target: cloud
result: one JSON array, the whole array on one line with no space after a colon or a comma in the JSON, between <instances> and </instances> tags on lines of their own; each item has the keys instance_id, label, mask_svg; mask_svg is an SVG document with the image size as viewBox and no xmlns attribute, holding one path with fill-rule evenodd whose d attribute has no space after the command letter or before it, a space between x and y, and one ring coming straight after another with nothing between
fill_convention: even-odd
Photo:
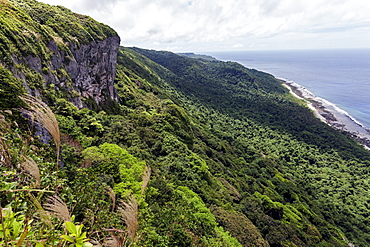
<instances>
[{"instance_id":1,"label":"cloud","mask_svg":"<svg viewBox=\"0 0 370 247\"><path fill-rule=\"evenodd\" d=\"M273 41L281 43L288 42L286 38L298 35L308 38L317 38L313 33L325 34L351 31L351 36L353 29L360 27L368 27L370 20L368 13L370 6L370 1L366 0L250 0L159 0L155 1L149 0L76 0L72 1L52 0L44 0L44 2L63 5L79 13L90 15L97 20L111 26L120 34L123 45L134 45L149 48L157 48L176 47L177 50L194 47L194 51L202 47L215 47L215 49L225 49L229 47L233 49L258 46L265 47ZM298 42L299 38L293 38Z\"/></svg>"}]
</instances>

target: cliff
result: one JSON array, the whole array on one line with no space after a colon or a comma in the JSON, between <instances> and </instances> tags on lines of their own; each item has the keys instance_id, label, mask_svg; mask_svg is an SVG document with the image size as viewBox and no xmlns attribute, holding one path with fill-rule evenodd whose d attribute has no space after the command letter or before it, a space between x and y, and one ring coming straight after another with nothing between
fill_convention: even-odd
<instances>
[{"instance_id":1,"label":"cliff","mask_svg":"<svg viewBox=\"0 0 370 247\"><path fill-rule=\"evenodd\" d=\"M47 47L52 54L49 61L47 62L48 66L42 67L42 61L40 57L29 56L19 59L13 59L17 65L22 64L41 75L43 79L43 83L44 87L53 87L59 91L67 90L70 101L80 109L87 106L83 102L83 100L92 99L99 105L104 103L108 98L115 101L118 101L117 93L114 84L114 80L116 71L117 53L120 40L116 35L115 37L110 37L102 41L92 42L88 44L84 44L79 47L73 43L68 44L68 51L59 49L55 41L51 40ZM13 72L24 81L25 85L30 93L38 95L39 89L32 90L27 83L27 79L23 73L12 67Z\"/></svg>"},{"instance_id":2,"label":"cliff","mask_svg":"<svg viewBox=\"0 0 370 247\"><path fill-rule=\"evenodd\" d=\"M178 55L170 52L118 47L119 39L114 30L86 16L76 14L60 6L54 7L31 0L0 0L0 206L1 211L0 246L60 246L64 245L105 246L237 246L341 246L369 246L369 178L370 154L349 137L319 121L303 103L293 96L271 75L230 62L223 62L189 54ZM29 120L33 117L37 122L33 129ZM36 98L25 96L27 92L40 97ZM28 120L21 112L28 110ZM37 130L41 138L34 137Z\"/></svg>"},{"instance_id":3,"label":"cliff","mask_svg":"<svg viewBox=\"0 0 370 247\"><path fill-rule=\"evenodd\" d=\"M86 102L93 101L98 105L102 105L107 101L118 101L117 94L113 84L116 71L117 54L120 39L114 31L108 27L93 20L89 17L75 14L62 7L49 6L32 0L24 1L1 1L0 37L2 64L18 78L22 80L28 92L36 96L51 97L55 94L66 97L80 109L87 106Z\"/></svg>"}]
</instances>

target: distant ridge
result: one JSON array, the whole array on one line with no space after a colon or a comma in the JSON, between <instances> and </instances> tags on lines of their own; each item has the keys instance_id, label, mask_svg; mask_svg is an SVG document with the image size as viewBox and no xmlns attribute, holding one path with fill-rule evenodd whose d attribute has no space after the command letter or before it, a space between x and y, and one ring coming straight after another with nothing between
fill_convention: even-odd
<instances>
[{"instance_id":1,"label":"distant ridge","mask_svg":"<svg viewBox=\"0 0 370 247\"><path fill-rule=\"evenodd\" d=\"M184 53L177 53L178 55L185 56L191 58L199 59L210 60L217 60L217 59L211 56L207 55L200 54L196 54L191 52L188 52Z\"/></svg>"},{"instance_id":2,"label":"distant ridge","mask_svg":"<svg viewBox=\"0 0 370 247\"><path fill-rule=\"evenodd\" d=\"M235 62L224 62L211 57L192 53L179 54L136 48L119 47L119 38L114 30L87 17L72 12L64 7L47 5L33 0L0 0L0 165L1 203L0 246L142 246L165 247L170 246L203 247L286 247L325 246L329 247L370 246L369 203L370 153L352 139L317 119L303 102L295 97L273 75L245 67ZM20 101L27 92L43 102L41 111L51 116L52 122L38 120L24 114L23 109L32 109L37 100ZM38 131L47 124L55 126L56 141L47 140L48 131Z\"/></svg>"}]
</instances>

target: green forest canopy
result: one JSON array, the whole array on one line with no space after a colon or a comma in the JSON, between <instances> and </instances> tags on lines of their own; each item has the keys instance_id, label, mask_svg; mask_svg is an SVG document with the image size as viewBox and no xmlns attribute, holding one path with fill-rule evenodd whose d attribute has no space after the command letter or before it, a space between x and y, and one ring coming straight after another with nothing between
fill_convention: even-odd
<instances>
[{"instance_id":1,"label":"green forest canopy","mask_svg":"<svg viewBox=\"0 0 370 247\"><path fill-rule=\"evenodd\" d=\"M111 102L92 108L77 109L64 94L52 90L46 85L34 83L42 93L41 97L55 113L60 128L61 158L56 164L55 142L43 143L33 134L38 125L32 124L18 110L28 108L17 96L25 93L20 82L12 76L10 59L13 52L20 56L36 55L41 57L47 67L49 57L43 50L53 34L66 41L75 36L82 45L114 35L114 31L88 17L77 15L62 7L54 7L33 1L1 1L1 44L0 86L0 109L1 205L3 213L0 235L0 243L5 246L19 243L41 246L57 246L74 237L73 231L84 225L80 241L109 245L116 240L123 246L262 246L348 246L349 242L359 246L368 246L370 242L369 225L370 200L368 196L369 186L369 152L345 134L331 128L314 117L311 111L295 98L271 75L244 67L234 62L223 62L202 57L191 58L169 52L120 47L118 54L115 83L120 102ZM20 46L27 35L20 29L23 25L34 32L31 36L43 37L44 42ZM30 68L19 66L35 80L42 77ZM72 220L75 228L63 222ZM55 208L64 208L64 215Z\"/></svg>"}]
</instances>

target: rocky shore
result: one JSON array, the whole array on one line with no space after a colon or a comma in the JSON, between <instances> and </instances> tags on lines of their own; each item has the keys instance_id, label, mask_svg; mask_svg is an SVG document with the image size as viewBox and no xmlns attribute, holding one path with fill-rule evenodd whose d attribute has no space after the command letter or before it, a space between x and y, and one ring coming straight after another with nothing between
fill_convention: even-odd
<instances>
[{"instance_id":1,"label":"rocky shore","mask_svg":"<svg viewBox=\"0 0 370 247\"><path fill-rule=\"evenodd\" d=\"M337 129L345 132L358 141L367 149L370 150L370 130L357 121L346 112L326 100L321 98L314 95L304 87L294 82L290 81L281 80L286 88L287 87L294 96L303 100L306 101L308 106L320 120Z\"/></svg>"}]
</instances>

